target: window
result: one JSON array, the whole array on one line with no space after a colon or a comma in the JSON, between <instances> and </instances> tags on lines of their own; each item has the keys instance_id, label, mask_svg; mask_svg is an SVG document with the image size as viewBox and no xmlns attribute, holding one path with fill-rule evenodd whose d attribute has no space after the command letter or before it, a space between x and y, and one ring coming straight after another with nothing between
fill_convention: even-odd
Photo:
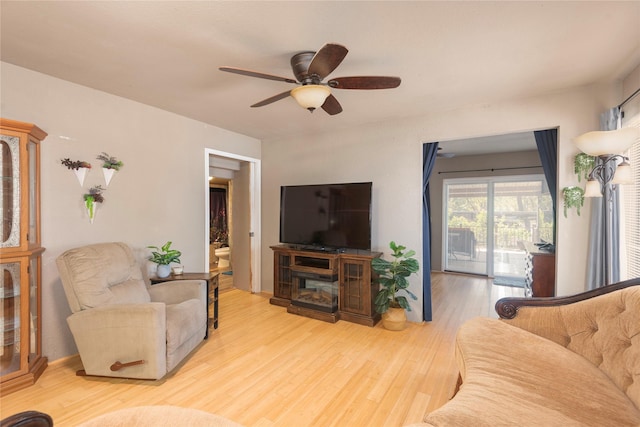
<instances>
[{"instance_id":1,"label":"window","mask_svg":"<svg viewBox=\"0 0 640 427\"><path fill-rule=\"evenodd\" d=\"M491 276L525 277L525 259L524 242L553 242L553 219L552 203L544 175L524 175L518 176L462 178L444 180L444 245L445 270Z\"/></svg>"},{"instance_id":2,"label":"window","mask_svg":"<svg viewBox=\"0 0 640 427\"><path fill-rule=\"evenodd\" d=\"M621 186L621 192L623 201L622 226L621 240L623 247L621 251L622 255L621 276L621 280L640 277L640 137L630 149L628 154L631 165L634 183ZM623 127L640 127L640 97L637 97L629 102L623 109L625 116L622 121Z\"/></svg>"}]
</instances>

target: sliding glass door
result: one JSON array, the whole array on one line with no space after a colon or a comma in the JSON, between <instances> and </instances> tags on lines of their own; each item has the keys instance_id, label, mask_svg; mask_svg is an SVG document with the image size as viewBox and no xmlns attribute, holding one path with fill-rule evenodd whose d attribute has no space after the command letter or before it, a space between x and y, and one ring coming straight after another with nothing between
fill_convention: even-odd
<instances>
[{"instance_id":1,"label":"sliding glass door","mask_svg":"<svg viewBox=\"0 0 640 427\"><path fill-rule=\"evenodd\" d=\"M543 175L492 177L444 180L445 231L445 270L491 276L524 277L525 259L524 242L552 241L553 225L553 215L550 195Z\"/></svg>"},{"instance_id":2,"label":"sliding glass door","mask_svg":"<svg viewBox=\"0 0 640 427\"><path fill-rule=\"evenodd\" d=\"M488 208L488 194L490 189L488 183L477 183L477 181L457 180L445 180L444 186L446 217L445 225L446 235L445 243L446 247L446 270L484 275L488 274L486 253L487 249L487 236L489 224L487 220Z\"/></svg>"}]
</instances>

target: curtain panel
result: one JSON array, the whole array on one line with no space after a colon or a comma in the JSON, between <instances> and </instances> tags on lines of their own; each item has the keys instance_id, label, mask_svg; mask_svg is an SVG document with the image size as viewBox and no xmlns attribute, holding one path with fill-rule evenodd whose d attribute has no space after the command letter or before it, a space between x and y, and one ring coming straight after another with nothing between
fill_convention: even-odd
<instances>
[{"instance_id":1,"label":"curtain panel","mask_svg":"<svg viewBox=\"0 0 640 427\"><path fill-rule=\"evenodd\" d=\"M534 131L534 135L539 155L549 190L552 201L553 219L553 243L555 246L556 231L557 182L557 129L550 129L541 131Z\"/></svg>"},{"instance_id":2,"label":"curtain panel","mask_svg":"<svg viewBox=\"0 0 640 427\"><path fill-rule=\"evenodd\" d=\"M587 267L587 287L590 290L620 281L620 207L619 192L610 184L605 187L604 197L591 199L591 218ZM614 130L620 128L620 107L615 107L601 114L600 121L600 130ZM596 159L596 164L602 163L600 159Z\"/></svg>"},{"instance_id":3,"label":"curtain panel","mask_svg":"<svg viewBox=\"0 0 640 427\"><path fill-rule=\"evenodd\" d=\"M438 146L438 142L433 143L423 143L423 213L422 217L423 229L423 303L423 319L426 321L432 321L431 289L431 208L429 186L429 180L434 167L437 156Z\"/></svg>"}]
</instances>

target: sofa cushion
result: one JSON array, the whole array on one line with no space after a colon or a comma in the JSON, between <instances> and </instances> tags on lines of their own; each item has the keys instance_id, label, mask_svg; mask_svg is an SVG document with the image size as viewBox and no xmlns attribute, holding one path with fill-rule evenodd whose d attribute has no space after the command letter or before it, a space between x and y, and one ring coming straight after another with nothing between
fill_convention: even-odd
<instances>
[{"instance_id":1,"label":"sofa cushion","mask_svg":"<svg viewBox=\"0 0 640 427\"><path fill-rule=\"evenodd\" d=\"M626 394L611 381L604 372L581 356L551 341L495 319L477 318L465 323L458 332L456 343L456 355L463 380L462 387L454 398L444 406L428 415L424 421L436 426L481 426L518 425L519 420L529 420L536 425L554 426L640 425L640 412Z\"/></svg>"},{"instance_id":2,"label":"sofa cushion","mask_svg":"<svg viewBox=\"0 0 640 427\"><path fill-rule=\"evenodd\" d=\"M141 270L128 246L122 243L101 243L74 249L67 251L58 258L57 263L68 300L73 312L86 309L112 304L135 303L143 303L150 302L150 297L143 279Z\"/></svg>"}]
</instances>

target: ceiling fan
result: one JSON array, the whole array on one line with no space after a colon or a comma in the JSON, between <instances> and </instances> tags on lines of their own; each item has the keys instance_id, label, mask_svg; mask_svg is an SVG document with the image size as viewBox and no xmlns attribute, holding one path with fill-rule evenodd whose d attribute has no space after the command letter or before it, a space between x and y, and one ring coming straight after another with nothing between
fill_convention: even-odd
<instances>
[{"instance_id":1,"label":"ceiling fan","mask_svg":"<svg viewBox=\"0 0 640 427\"><path fill-rule=\"evenodd\" d=\"M295 79L227 66L218 68L222 71L253 77L285 82L299 85L295 88L281 93L251 105L251 107L261 107L291 96L303 107L312 112L320 107L330 115L336 115L343 111L339 102L331 93L331 89L359 89L363 90L397 88L402 80L398 77L376 76L362 76L331 78L325 84L321 81L334 71L343 60L348 52L347 48L338 44L329 43L324 45L318 52L308 51L297 53L291 59L291 65Z\"/></svg>"},{"instance_id":2,"label":"ceiling fan","mask_svg":"<svg viewBox=\"0 0 640 427\"><path fill-rule=\"evenodd\" d=\"M443 148L442 147L438 147L436 156L438 157L445 158L451 158L455 157L455 153L446 152L442 152Z\"/></svg>"}]
</instances>

